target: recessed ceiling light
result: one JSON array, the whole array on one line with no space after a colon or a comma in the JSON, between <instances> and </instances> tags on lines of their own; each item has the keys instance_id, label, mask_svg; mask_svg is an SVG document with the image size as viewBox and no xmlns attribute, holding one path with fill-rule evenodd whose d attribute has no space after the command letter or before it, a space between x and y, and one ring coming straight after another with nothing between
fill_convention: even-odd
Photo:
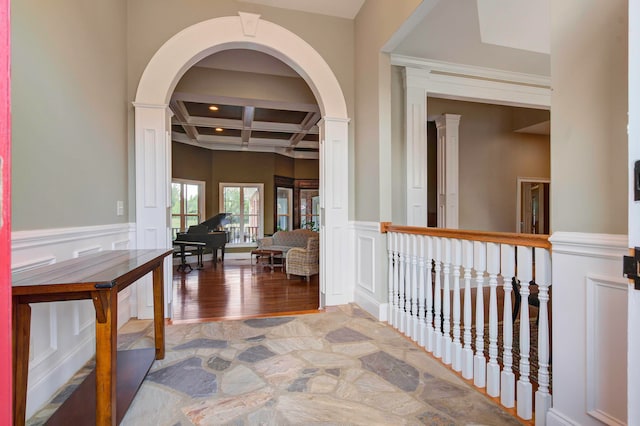
<instances>
[{"instance_id":1,"label":"recessed ceiling light","mask_svg":"<svg viewBox=\"0 0 640 426\"><path fill-rule=\"evenodd\" d=\"M209 110L214 111L218 111L219 109L219 107L215 105L211 105L207 108L209 108Z\"/></svg>"},{"instance_id":2,"label":"recessed ceiling light","mask_svg":"<svg viewBox=\"0 0 640 426\"><path fill-rule=\"evenodd\" d=\"M222 132L223 130L223 128L218 127L214 129L216 130L214 131L218 132Z\"/></svg>"}]
</instances>

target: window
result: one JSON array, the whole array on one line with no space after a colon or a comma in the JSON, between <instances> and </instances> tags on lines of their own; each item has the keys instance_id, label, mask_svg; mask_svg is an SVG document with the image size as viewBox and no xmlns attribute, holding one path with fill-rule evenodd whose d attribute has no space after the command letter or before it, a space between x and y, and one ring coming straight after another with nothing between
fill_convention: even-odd
<instances>
[{"instance_id":1,"label":"window","mask_svg":"<svg viewBox=\"0 0 640 426\"><path fill-rule=\"evenodd\" d=\"M293 188L277 187L276 194L277 194L276 201L276 208L277 212L276 217L276 230L292 230L292 198Z\"/></svg>"},{"instance_id":2,"label":"window","mask_svg":"<svg viewBox=\"0 0 640 426\"><path fill-rule=\"evenodd\" d=\"M263 238L263 184L259 183L220 183L220 212L230 213L228 229L230 245L254 245L258 238Z\"/></svg>"},{"instance_id":3,"label":"window","mask_svg":"<svg viewBox=\"0 0 640 426\"><path fill-rule=\"evenodd\" d=\"M316 189L300 189L300 228L310 229L315 231L319 231L319 191Z\"/></svg>"},{"instance_id":4,"label":"window","mask_svg":"<svg viewBox=\"0 0 640 426\"><path fill-rule=\"evenodd\" d=\"M177 232L185 232L189 226L198 224L204 220L204 206L205 182L201 181L193 181L178 179L172 180L172 201L171 210L172 214L171 219L172 236L175 240Z\"/></svg>"}]
</instances>

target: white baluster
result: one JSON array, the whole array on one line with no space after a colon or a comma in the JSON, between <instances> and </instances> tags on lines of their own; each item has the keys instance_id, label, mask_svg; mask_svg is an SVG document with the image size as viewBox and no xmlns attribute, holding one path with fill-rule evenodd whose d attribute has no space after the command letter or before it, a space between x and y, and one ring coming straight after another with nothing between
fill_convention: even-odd
<instances>
[{"instance_id":1,"label":"white baluster","mask_svg":"<svg viewBox=\"0 0 640 426\"><path fill-rule=\"evenodd\" d=\"M476 274L476 320L475 324L476 336L476 349L474 359L474 385L478 387L485 387L486 383L486 359L483 352L484 350L484 296L483 291L484 277L484 273L486 269L486 246L484 242L474 241L474 267Z\"/></svg>"},{"instance_id":2,"label":"white baluster","mask_svg":"<svg viewBox=\"0 0 640 426\"><path fill-rule=\"evenodd\" d=\"M394 243L393 245L394 237L394 233L387 233L388 261L388 321L389 325L394 326L394 311L395 297L394 288L395 264Z\"/></svg>"},{"instance_id":3,"label":"white baluster","mask_svg":"<svg viewBox=\"0 0 640 426\"><path fill-rule=\"evenodd\" d=\"M549 288L551 284L551 259L549 250L541 248L535 248L535 280L539 288L538 297L539 301L538 324L538 358L539 362L538 377L538 389L535 394L536 426L542 426L546 425L546 415L552 404L552 397L549 391L549 360L550 356L549 347L548 312Z\"/></svg>"},{"instance_id":4,"label":"white baluster","mask_svg":"<svg viewBox=\"0 0 640 426\"><path fill-rule=\"evenodd\" d=\"M462 368L462 354L461 333L460 322L461 316L460 283L460 270L462 263L462 240L453 239L452 244L453 283L453 331L452 354L452 369L455 371L460 372Z\"/></svg>"},{"instance_id":5,"label":"white baluster","mask_svg":"<svg viewBox=\"0 0 640 426\"><path fill-rule=\"evenodd\" d=\"M450 307L450 287L451 249L451 240L448 238L441 238L442 246L443 274L443 293L442 312L443 316L442 329L442 357L443 363L447 365L451 364L451 346L452 342L451 338Z\"/></svg>"},{"instance_id":6,"label":"white baluster","mask_svg":"<svg viewBox=\"0 0 640 426\"><path fill-rule=\"evenodd\" d=\"M418 341L418 322L419 318L418 309L418 241L418 235L411 235L412 270L411 279L411 319L409 335L413 341Z\"/></svg>"},{"instance_id":7,"label":"white baluster","mask_svg":"<svg viewBox=\"0 0 640 426\"><path fill-rule=\"evenodd\" d=\"M530 367L529 359L530 347L530 329L528 300L529 292L529 283L532 279L532 247L527 247L517 246L517 276L520 283L520 293L521 297L520 308L520 340L519 344L520 352L520 360L519 367L520 377L517 383L517 391L516 395L517 403L517 416L529 421L532 417L532 385L529 379Z\"/></svg>"},{"instance_id":8,"label":"white baluster","mask_svg":"<svg viewBox=\"0 0 640 426\"><path fill-rule=\"evenodd\" d=\"M405 323L404 334L410 338L410 334L412 327L412 323L411 300L413 296L411 292L412 288L412 257L412 235L405 235L405 256L406 260L405 265L406 269L405 274L405 316L404 325Z\"/></svg>"},{"instance_id":9,"label":"white baluster","mask_svg":"<svg viewBox=\"0 0 640 426\"><path fill-rule=\"evenodd\" d=\"M406 264L405 243L406 235L401 233L399 235L398 247L400 263L399 262L398 301L399 306L398 307L397 328L401 333L405 333L405 318L406 320L405 311L405 273L406 269L405 262Z\"/></svg>"},{"instance_id":10,"label":"white baluster","mask_svg":"<svg viewBox=\"0 0 640 426\"><path fill-rule=\"evenodd\" d=\"M393 320L394 326L397 330L399 328L400 308L400 292L399 288L400 284L400 263L401 263L399 246L400 240L400 234L394 232L393 248L394 246L394 284L393 282L394 290L394 305Z\"/></svg>"},{"instance_id":11,"label":"white baluster","mask_svg":"<svg viewBox=\"0 0 640 426\"><path fill-rule=\"evenodd\" d=\"M471 331L472 325L472 309L471 286L471 272L473 265L473 241L463 240L462 244L463 248L464 285L464 344L462 352L462 376L466 379L473 379L473 353L471 345L472 337Z\"/></svg>"},{"instance_id":12,"label":"white baluster","mask_svg":"<svg viewBox=\"0 0 640 426\"><path fill-rule=\"evenodd\" d=\"M442 324L441 281L442 259L442 250L440 238L434 236L433 242L435 266L434 269L435 274L434 293L434 341L435 345L434 352L434 356L438 358L442 358Z\"/></svg>"},{"instance_id":13,"label":"white baluster","mask_svg":"<svg viewBox=\"0 0 640 426\"><path fill-rule=\"evenodd\" d=\"M426 265L426 273L427 283L425 287L426 293L426 350L433 353L434 349L434 338L435 332L433 323L434 319L433 310L433 283L432 274L433 268L432 264L433 254L433 237L426 237L425 243L426 253L425 259Z\"/></svg>"},{"instance_id":14,"label":"white baluster","mask_svg":"<svg viewBox=\"0 0 640 426\"><path fill-rule=\"evenodd\" d=\"M418 237L419 269L418 285L419 287L418 296L418 320L419 324L418 333L418 344L424 348L426 344L426 333L425 310L425 273L426 253L425 249L426 237L422 236Z\"/></svg>"},{"instance_id":15,"label":"white baluster","mask_svg":"<svg viewBox=\"0 0 640 426\"><path fill-rule=\"evenodd\" d=\"M497 295L497 276L500 271L500 245L496 243L487 243L487 271L489 274L490 298L489 313L489 362L487 366L487 393L489 396L496 397L500 394L500 367L497 361L498 351L498 318Z\"/></svg>"},{"instance_id":16,"label":"white baluster","mask_svg":"<svg viewBox=\"0 0 640 426\"><path fill-rule=\"evenodd\" d=\"M515 247L511 245L502 244L501 249L501 273L503 278L504 298L503 321L503 370L501 373L501 404L509 409L515 407L515 376L512 369L512 364L513 360L512 349L513 330L511 292L512 292L512 280L515 275Z\"/></svg>"}]
</instances>

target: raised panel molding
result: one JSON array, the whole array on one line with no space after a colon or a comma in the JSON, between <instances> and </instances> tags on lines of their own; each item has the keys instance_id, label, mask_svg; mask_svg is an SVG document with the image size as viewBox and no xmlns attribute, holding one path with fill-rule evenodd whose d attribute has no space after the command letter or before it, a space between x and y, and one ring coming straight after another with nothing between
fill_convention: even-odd
<instances>
[{"instance_id":1,"label":"raised panel molding","mask_svg":"<svg viewBox=\"0 0 640 426\"><path fill-rule=\"evenodd\" d=\"M31 336L33 341L31 346L27 408L28 418L51 398L57 390L69 380L71 376L85 364L95 353L95 315L91 301L76 301L32 304ZM116 224L69 228L61 228L41 230L18 231L12 232L12 272L16 273L95 252L115 248L135 248L135 223ZM122 299L119 309L118 325L121 325L132 316L127 299Z\"/></svg>"},{"instance_id":2,"label":"raised panel molding","mask_svg":"<svg viewBox=\"0 0 640 426\"><path fill-rule=\"evenodd\" d=\"M358 271L356 279L358 286L371 292L375 292L375 238L368 236L358 235L357 254L357 271Z\"/></svg>"},{"instance_id":3,"label":"raised panel molding","mask_svg":"<svg viewBox=\"0 0 640 426\"><path fill-rule=\"evenodd\" d=\"M387 299L388 295L386 279L387 255L387 234L380 233L380 224L376 222L352 222L351 226L353 231L355 258L355 279L357 284L354 290L354 302L381 321L387 321Z\"/></svg>"},{"instance_id":4,"label":"raised panel molding","mask_svg":"<svg viewBox=\"0 0 640 426\"><path fill-rule=\"evenodd\" d=\"M143 184L145 189L143 192L144 198L144 207L149 208L153 208L157 207L156 187L158 178L157 174L156 143L156 130L147 128L148 129L144 129L143 146L144 180Z\"/></svg>"},{"instance_id":5,"label":"raised panel molding","mask_svg":"<svg viewBox=\"0 0 640 426\"><path fill-rule=\"evenodd\" d=\"M587 280L586 337L587 413L606 424L613 425L625 425L626 411L626 403L620 401L614 396L616 391L620 391L620 387L626 384L627 346L627 307L628 283L623 279L588 275Z\"/></svg>"}]
</instances>

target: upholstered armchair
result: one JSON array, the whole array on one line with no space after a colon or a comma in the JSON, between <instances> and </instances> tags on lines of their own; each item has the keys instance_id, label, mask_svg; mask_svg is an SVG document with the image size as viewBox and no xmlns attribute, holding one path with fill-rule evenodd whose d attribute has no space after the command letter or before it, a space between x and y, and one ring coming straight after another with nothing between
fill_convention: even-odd
<instances>
[{"instance_id":1,"label":"upholstered armchair","mask_svg":"<svg viewBox=\"0 0 640 426\"><path fill-rule=\"evenodd\" d=\"M311 237L307 239L307 243L305 248L295 247L289 250L286 255L286 271L287 277L289 280L291 274L296 275L305 276L306 280L309 281L310 276L319 273L319 237Z\"/></svg>"}]
</instances>

